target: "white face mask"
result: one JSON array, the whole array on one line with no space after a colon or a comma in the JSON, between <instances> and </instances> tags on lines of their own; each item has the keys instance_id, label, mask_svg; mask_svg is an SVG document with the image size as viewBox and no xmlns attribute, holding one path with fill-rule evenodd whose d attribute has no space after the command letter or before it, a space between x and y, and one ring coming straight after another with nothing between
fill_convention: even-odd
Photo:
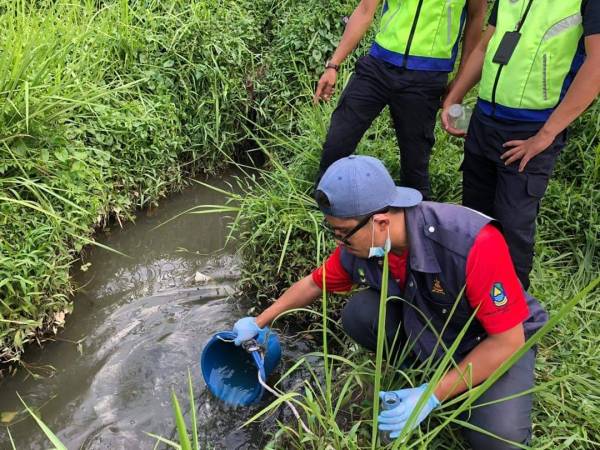
<instances>
[{"instance_id":1,"label":"white face mask","mask_svg":"<svg viewBox=\"0 0 600 450\"><path fill-rule=\"evenodd\" d=\"M386 253L390 251L391 247L391 241L389 231L389 224L387 231L387 237L383 247L376 247L372 244L374 244L374 221L372 221L372 242L371 246L369 250L368 258L378 257L379 258L384 257Z\"/></svg>"}]
</instances>

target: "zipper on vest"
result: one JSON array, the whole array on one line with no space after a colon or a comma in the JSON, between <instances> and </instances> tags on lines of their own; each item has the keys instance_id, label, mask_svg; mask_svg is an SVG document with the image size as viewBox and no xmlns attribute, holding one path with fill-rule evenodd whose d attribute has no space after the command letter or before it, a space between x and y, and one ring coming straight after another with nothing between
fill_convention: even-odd
<instances>
[{"instance_id":1,"label":"zipper on vest","mask_svg":"<svg viewBox=\"0 0 600 450\"><path fill-rule=\"evenodd\" d=\"M423 2L423 0L419 0L416 11L414 20L413 21L407 42L407 45L404 54L403 68L407 68L407 63L410 50L416 29L417 24L420 14Z\"/></svg>"},{"instance_id":2,"label":"zipper on vest","mask_svg":"<svg viewBox=\"0 0 600 450\"><path fill-rule=\"evenodd\" d=\"M547 30L542 39L542 43L563 33L566 32L582 23L582 17L580 13L577 13L560 20L551 25ZM542 56L542 91L543 99L547 101L548 99L548 78L549 62L551 54L543 53Z\"/></svg>"},{"instance_id":3,"label":"zipper on vest","mask_svg":"<svg viewBox=\"0 0 600 450\"><path fill-rule=\"evenodd\" d=\"M497 71L492 90L491 103L492 101L492 115L494 115L495 117L496 107L496 92L502 70L504 66L502 64L498 69Z\"/></svg>"}]
</instances>

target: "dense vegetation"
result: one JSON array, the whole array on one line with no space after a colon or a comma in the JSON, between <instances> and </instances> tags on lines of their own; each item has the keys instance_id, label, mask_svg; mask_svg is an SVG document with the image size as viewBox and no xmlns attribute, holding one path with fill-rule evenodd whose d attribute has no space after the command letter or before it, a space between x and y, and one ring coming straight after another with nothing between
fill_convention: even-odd
<instances>
[{"instance_id":1,"label":"dense vegetation","mask_svg":"<svg viewBox=\"0 0 600 450\"><path fill-rule=\"evenodd\" d=\"M317 18L313 13L318 2L260 0L146 1L48 1L0 0L0 129L0 361L18 361L24 344L63 324L64 313L71 311L69 270L94 230L112 220L130 219L134 209L148 205L184 184L186 175L221 170L229 159L252 147L249 132L258 123L274 129L289 127L291 110L301 89L293 73L316 72L341 30L340 16L351 11L351 1L337 1ZM291 58L294 53L304 62L297 68Z\"/></svg>"},{"instance_id":2,"label":"dense vegetation","mask_svg":"<svg viewBox=\"0 0 600 450\"><path fill-rule=\"evenodd\" d=\"M186 175L218 170L241 149L259 147L269 158L267 169L240 180L245 193L230 196L239 215L245 286L255 289L263 305L321 261L333 243L319 240L321 218L310 196L322 143L334 104L312 107L308 99L323 62L342 32L341 16L351 13L356 1L336 0L324 4L315 0L91 1L72 2L0 0L0 166L0 360L17 361L24 344L63 322L63 311L70 311L68 270L95 228L112 219L128 219L134 208L145 206L182 185ZM600 256L598 251L600 187L599 105L595 105L572 127L569 145L562 154L541 207L531 292L554 314L600 273ZM600 444L600 349L598 345L600 296L596 289L582 298L541 341L538 354L536 403L534 417L534 448L597 448ZM320 372L296 400L308 417L309 436L294 424L284 424L274 438L273 448L289 447L334 448L367 445L371 437L372 394L368 387L383 374L385 383L397 383L396 375L411 383L437 372L418 369L404 373L378 369L371 355L350 344L329 324L324 332L335 345L336 363L327 346L321 354L326 375L322 391ZM438 130L431 168L434 199L459 202L461 143ZM393 174L398 174L397 145L387 115L383 113L362 141L358 152L379 155ZM462 448L456 429L427 435L418 442L431 448ZM327 313L335 320L342 299L326 298ZM340 89L353 65L350 60L340 78ZM431 425L432 430L445 418L441 415ZM308 319L315 315L294 315Z\"/></svg>"}]
</instances>

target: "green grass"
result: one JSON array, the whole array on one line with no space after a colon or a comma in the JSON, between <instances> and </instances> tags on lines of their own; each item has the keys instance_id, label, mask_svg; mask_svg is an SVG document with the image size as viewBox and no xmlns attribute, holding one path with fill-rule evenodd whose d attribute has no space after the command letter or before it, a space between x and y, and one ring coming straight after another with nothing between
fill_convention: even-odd
<instances>
[{"instance_id":1,"label":"green grass","mask_svg":"<svg viewBox=\"0 0 600 450\"><path fill-rule=\"evenodd\" d=\"M338 14L348 13L354 5L348 0L332 2L325 15L304 14L321 3L266 0L144 1L129 0L95 1L42 1L0 0L0 136L0 362L18 362L26 343L35 341L61 323L54 318L72 310L69 272L96 228L132 218L134 209L150 205L184 185L186 176L223 169L228 159L239 157L254 145L248 129L289 127L288 104L306 93L305 88L322 64L316 59L342 31ZM295 78L288 63L300 64L307 50L314 56L309 65L314 74ZM323 26L328 33L313 33ZM303 16L302 25L291 23Z\"/></svg>"},{"instance_id":2,"label":"green grass","mask_svg":"<svg viewBox=\"0 0 600 450\"><path fill-rule=\"evenodd\" d=\"M71 311L69 269L95 228L106 224L109 218L130 218L133 208L146 205L182 185L181 163L185 160L179 112L173 105L175 86L168 86L169 76L163 72L164 83L151 91L148 87L153 72L142 61L142 53L159 65L163 63L155 46L141 47L142 29L135 22L146 18L133 18L127 2L109 3L99 9L93 3L44 2L32 3L3 0L0 4L0 109L0 276L0 362L18 361L24 344L37 338L41 332L53 329L62 313Z\"/></svg>"},{"instance_id":3,"label":"green grass","mask_svg":"<svg viewBox=\"0 0 600 450\"><path fill-rule=\"evenodd\" d=\"M226 210L238 214L235 224L244 261L243 285L257 292L257 307L264 307L284 289L318 264L333 245L318 238L321 218L310 196L333 103L313 107L308 104L323 62L342 32L340 16L350 14L356 2L337 0L329 3L267 0L149 1L68 2L0 0L0 187L0 361L18 361L25 344L56 326L62 313L71 311L69 271L96 227L131 217L132 210L152 203L184 183L184 176L204 170L214 171L254 145L269 158L268 170L250 171L240 182L243 194L232 194L230 204L197 211ZM560 312L600 273L598 248L600 188L600 117L597 104L572 126L569 144L561 156L541 207L531 291L559 321L539 344L533 447L591 449L599 446L600 352L596 337L600 334L600 296L597 289L577 301L567 315ZM281 424L270 446L341 448L373 447L375 414L371 387L379 379L382 386L392 387L435 376L437 367L398 371L386 365L381 353L374 358L345 339L336 324L343 299L335 296L318 301L312 313L293 316L323 334L323 349L314 353L323 360L323 372L310 368L305 357L298 365L307 365L313 375L300 394L289 397L303 410L312 433L308 434L294 424ZM442 201L460 201L461 142L438 130L431 165L433 197ZM358 151L380 157L393 174L398 174L397 146L389 118L384 112L363 138ZM455 428L439 427L450 415L440 412L425 435L419 433L416 442L432 448L462 448ZM340 74L338 93L353 68L351 59Z\"/></svg>"},{"instance_id":4,"label":"green grass","mask_svg":"<svg viewBox=\"0 0 600 450\"><path fill-rule=\"evenodd\" d=\"M47 426L29 406L19 397L25 408L25 409L34 420L44 434L53 445L56 450L67 450L67 448L60 440ZM11 445L13 450L17 448L14 443L10 434L9 428L7 428L8 433L11 441Z\"/></svg>"}]
</instances>

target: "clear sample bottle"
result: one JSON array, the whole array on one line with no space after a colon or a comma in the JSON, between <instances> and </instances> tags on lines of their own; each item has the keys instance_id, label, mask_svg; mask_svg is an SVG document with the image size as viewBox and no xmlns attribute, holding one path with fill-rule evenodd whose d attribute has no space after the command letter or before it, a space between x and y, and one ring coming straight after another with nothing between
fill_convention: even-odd
<instances>
[{"instance_id":1,"label":"clear sample bottle","mask_svg":"<svg viewBox=\"0 0 600 450\"><path fill-rule=\"evenodd\" d=\"M381 400L381 410L390 410L394 408L400 404L401 400L395 392L386 392ZM390 436L390 431L380 431L380 438L381 444L386 445L392 442L394 440Z\"/></svg>"},{"instance_id":2,"label":"clear sample bottle","mask_svg":"<svg viewBox=\"0 0 600 450\"><path fill-rule=\"evenodd\" d=\"M454 104L449 107L448 112L449 119L450 125L454 128L462 131L467 132L468 127L471 116L473 111L472 107L464 105L458 104Z\"/></svg>"}]
</instances>

